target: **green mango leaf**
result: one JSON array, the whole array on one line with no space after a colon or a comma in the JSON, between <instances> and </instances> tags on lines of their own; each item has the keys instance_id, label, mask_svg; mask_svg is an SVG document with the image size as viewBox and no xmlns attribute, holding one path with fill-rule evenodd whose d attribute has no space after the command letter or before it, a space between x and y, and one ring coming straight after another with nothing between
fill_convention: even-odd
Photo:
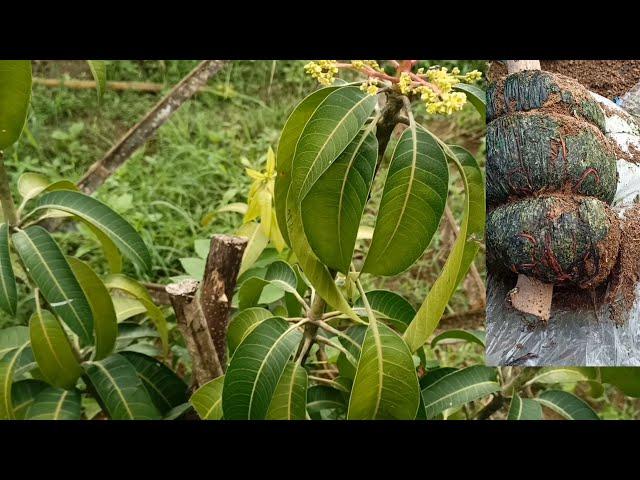
<instances>
[{"instance_id":1,"label":"green mango leaf","mask_svg":"<svg viewBox=\"0 0 640 480\"><path fill-rule=\"evenodd\" d=\"M301 339L302 335L297 324L291 326L282 318L275 317L263 321L248 334L245 340L236 349L226 373L222 395L222 408L224 412L225 419L264 419L280 378L290 358Z\"/></svg>"},{"instance_id":2,"label":"green mango leaf","mask_svg":"<svg viewBox=\"0 0 640 480\"><path fill-rule=\"evenodd\" d=\"M548 390L541 393L535 400L544 406L554 411L568 420L599 420L597 413L584 401L571 393L559 390Z\"/></svg>"},{"instance_id":3,"label":"green mango leaf","mask_svg":"<svg viewBox=\"0 0 640 480\"><path fill-rule=\"evenodd\" d=\"M337 364L341 376L352 380L355 378L358 361L360 357L362 346L368 327L364 325L352 325L343 332L351 341L344 337L339 337L338 340L342 346L351 355L346 355L343 351L338 355Z\"/></svg>"},{"instance_id":4,"label":"green mango leaf","mask_svg":"<svg viewBox=\"0 0 640 480\"><path fill-rule=\"evenodd\" d=\"M9 228L5 222L0 225L0 301L0 308L11 315L15 317L17 305L17 288L16 281L11 261L9 249Z\"/></svg>"},{"instance_id":5,"label":"green mango leaf","mask_svg":"<svg viewBox=\"0 0 640 480\"><path fill-rule=\"evenodd\" d=\"M34 379L25 379L13 383L11 391L12 400L13 404L14 418L18 420L24 419L28 408L33 402L38 394L43 390L50 387L47 383L43 381Z\"/></svg>"},{"instance_id":6,"label":"green mango leaf","mask_svg":"<svg viewBox=\"0 0 640 480\"><path fill-rule=\"evenodd\" d=\"M151 357L139 353L128 351L119 353L125 358L134 366L138 375L145 387L151 399L159 411L164 416L172 409L188 401L188 385L170 369L161 362Z\"/></svg>"},{"instance_id":7,"label":"green mango leaf","mask_svg":"<svg viewBox=\"0 0 640 480\"><path fill-rule=\"evenodd\" d=\"M77 381L83 372L76 354L67 336L57 318L50 311L41 309L38 305L37 311L32 315L29 323L31 348L41 374L47 382L56 387L69 390L75 387Z\"/></svg>"},{"instance_id":8,"label":"green mango leaf","mask_svg":"<svg viewBox=\"0 0 640 480\"><path fill-rule=\"evenodd\" d=\"M117 333L117 319L115 309L110 295L104 283L90 267L85 263L73 257L67 257L67 260L76 278L80 284L90 305L94 320L95 352L93 358L95 360L99 360L110 354L114 349Z\"/></svg>"},{"instance_id":9,"label":"green mango leaf","mask_svg":"<svg viewBox=\"0 0 640 480\"><path fill-rule=\"evenodd\" d=\"M346 413L347 405L345 393L331 387L322 385L314 385L309 388L307 394L307 410L311 413L319 413L325 410L337 410L342 413Z\"/></svg>"},{"instance_id":10,"label":"green mango leaf","mask_svg":"<svg viewBox=\"0 0 640 480\"><path fill-rule=\"evenodd\" d=\"M477 400L500 390L500 385L497 380L497 368L475 365L455 371L444 376L421 391L426 411L427 418L431 419L448 409L458 407L470 402Z\"/></svg>"},{"instance_id":11,"label":"green mango leaf","mask_svg":"<svg viewBox=\"0 0 640 480\"><path fill-rule=\"evenodd\" d=\"M162 343L164 355L166 356L168 352L168 327L166 319L161 311L154 303L148 292L144 286L135 280L121 274L113 274L107 276L104 280L106 287L110 290L117 289L129 294L144 305L147 310L148 315L154 323L160 335Z\"/></svg>"},{"instance_id":12,"label":"green mango leaf","mask_svg":"<svg viewBox=\"0 0 640 480\"><path fill-rule=\"evenodd\" d=\"M435 330L450 299L460 282L465 276L479 248L478 242L483 238L485 218L485 204L484 183L481 171L476 161L470 153L460 147L453 147L445 149L445 153L458 167L464 182L466 194L463 218L456 241L438 278L432 286L424 302L404 334L404 338L412 352L421 347Z\"/></svg>"},{"instance_id":13,"label":"green mango leaf","mask_svg":"<svg viewBox=\"0 0 640 480\"><path fill-rule=\"evenodd\" d=\"M328 94L310 116L299 138L292 161L291 178L286 204L288 231L292 249L298 259L299 264L319 295L330 305L344 313L355 321L360 322L333 280L333 276L325 265L320 262L312 252L304 231L301 215L301 202L320 177L357 135L376 105L376 97L364 93L356 86L344 86Z\"/></svg>"},{"instance_id":14,"label":"green mango leaf","mask_svg":"<svg viewBox=\"0 0 640 480\"><path fill-rule=\"evenodd\" d=\"M386 290L372 290L365 293L372 309L377 312L390 321L389 323L398 331L404 332L415 316L416 312L412 305L403 297L396 293ZM363 298L358 298L353 307L364 307Z\"/></svg>"},{"instance_id":15,"label":"green mango leaf","mask_svg":"<svg viewBox=\"0 0 640 480\"><path fill-rule=\"evenodd\" d=\"M119 323L142 313L146 313L147 309L141 302L131 297L120 295L112 295L112 300L116 314L117 322Z\"/></svg>"},{"instance_id":16,"label":"green mango leaf","mask_svg":"<svg viewBox=\"0 0 640 480\"><path fill-rule=\"evenodd\" d=\"M18 140L25 125L31 96L32 78L31 62L27 60L0 60L0 151L6 149Z\"/></svg>"},{"instance_id":17,"label":"green mango leaf","mask_svg":"<svg viewBox=\"0 0 640 480\"><path fill-rule=\"evenodd\" d=\"M297 144L304 128L319 104L331 93L339 87L327 87L314 92L301 101L295 108L288 118L282 131L277 149L276 164L277 173L274 190L276 217L280 231L286 243L290 245L289 235L287 227L286 202L291 180L292 163Z\"/></svg>"},{"instance_id":18,"label":"green mango leaf","mask_svg":"<svg viewBox=\"0 0 640 480\"><path fill-rule=\"evenodd\" d=\"M261 296L264 288L269 285L270 282L262 278L256 277L252 277L243 282L238 291L238 308L242 310L254 307L260 303ZM284 295L284 291L280 290L282 294L280 298Z\"/></svg>"},{"instance_id":19,"label":"green mango leaf","mask_svg":"<svg viewBox=\"0 0 640 480\"><path fill-rule=\"evenodd\" d=\"M29 407L25 415L25 419L30 420L80 420L81 416L81 398L80 393L76 390L68 390L57 388L49 387L40 392Z\"/></svg>"},{"instance_id":20,"label":"green mango leaf","mask_svg":"<svg viewBox=\"0 0 640 480\"><path fill-rule=\"evenodd\" d=\"M266 419L271 420L302 420L306 419L306 404L307 396L308 376L305 368L297 363L289 362L286 366L279 380L272 398L267 412Z\"/></svg>"},{"instance_id":21,"label":"green mango leaf","mask_svg":"<svg viewBox=\"0 0 640 480\"><path fill-rule=\"evenodd\" d=\"M150 254L143 240L132 226L111 208L94 198L79 192L66 190L60 190L46 193L38 199L36 210L43 209L61 210L79 217L91 224L103 233L116 244L122 253L142 269L148 271L151 267L151 259Z\"/></svg>"},{"instance_id":22,"label":"green mango leaf","mask_svg":"<svg viewBox=\"0 0 640 480\"><path fill-rule=\"evenodd\" d=\"M225 379L224 375L210 381L198 388L190 398L190 402L202 420L217 420L221 419L223 415L222 406L222 396L223 386Z\"/></svg>"},{"instance_id":23,"label":"green mango leaf","mask_svg":"<svg viewBox=\"0 0 640 480\"><path fill-rule=\"evenodd\" d=\"M542 420L543 418L542 410L540 404L534 400L530 399L523 399L517 394L513 395L507 418L509 420Z\"/></svg>"},{"instance_id":24,"label":"green mango leaf","mask_svg":"<svg viewBox=\"0 0 640 480\"><path fill-rule=\"evenodd\" d=\"M106 65L104 61L96 60L86 60L89 66L93 77L96 83L98 99L101 100L106 90Z\"/></svg>"},{"instance_id":25,"label":"green mango leaf","mask_svg":"<svg viewBox=\"0 0 640 480\"><path fill-rule=\"evenodd\" d=\"M568 383L574 383L582 381L591 381L597 379L597 368L581 367L553 367L551 368L544 368L539 373L526 383L526 385L530 385L538 383L545 384Z\"/></svg>"},{"instance_id":26,"label":"green mango leaf","mask_svg":"<svg viewBox=\"0 0 640 480\"><path fill-rule=\"evenodd\" d=\"M443 377L451 373L459 370L458 368L450 367L438 367L431 370L428 370L424 376L420 380L420 387L422 391Z\"/></svg>"},{"instance_id":27,"label":"green mango leaf","mask_svg":"<svg viewBox=\"0 0 640 480\"><path fill-rule=\"evenodd\" d=\"M65 322L67 326L87 344L93 344L93 329L94 320L89 303L71 268L60 249L49 233L43 228L39 226L32 226L13 234L12 238L14 246L32 278L55 313Z\"/></svg>"},{"instance_id":28,"label":"green mango leaf","mask_svg":"<svg viewBox=\"0 0 640 480\"><path fill-rule=\"evenodd\" d=\"M454 91L459 91L465 93L469 102L474 106L480 115L483 121L486 117L486 92L480 88L474 85L468 84L460 83L453 86Z\"/></svg>"},{"instance_id":29,"label":"green mango leaf","mask_svg":"<svg viewBox=\"0 0 640 480\"><path fill-rule=\"evenodd\" d=\"M242 275L246 271L253 266L267 246L269 239L265 234L259 223L251 222L243 225L237 232L237 236L246 237L248 241L243 257L239 271L238 276Z\"/></svg>"},{"instance_id":30,"label":"green mango leaf","mask_svg":"<svg viewBox=\"0 0 640 480\"><path fill-rule=\"evenodd\" d=\"M14 326L0 329L0 360L8 353L21 347L24 343L29 341L29 329L25 326Z\"/></svg>"},{"instance_id":31,"label":"green mango leaf","mask_svg":"<svg viewBox=\"0 0 640 480\"><path fill-rule=\"evenodd\" d=\"M283 261L277 260L270 264L268 267L264 278L271 283L276 285L288 292L297 292L297 287L298 281L296 273L290 265Z\"/></svg>"},{"instance_id":32,"label":"green mango leaf","mask_svg":"<svg viewBox=\"0 0 640 480\"><path fill-rule=\"evenodd\" d=\"M85 364L85 369L92 384L106 408L110 418L116 420L140 420L147 419L152 420L162 418L151 399L144 385L138 376L135 367L125 358L120 354L114 354L102 360Z\"/></svg>"},{"instance_id":33,"label":"green mango leaf","mask_svg":"<svg viewBox=\"0 0 640 480\"><path fill-rule=\"evenodd\" d=\"M88 221L76 216L71 217L86 227L100 244L108 263L110 272L113 274L120 273L122 270L123 259L117 245L101 230Z\"/></svg>"},{"instance_id":34,"label":"green mango leaf","mask_svg":"<svg viewBox=\"0 0 640 480\"><path fill-rule=\"evenodd\" d=\"M350 267L361 218L366 204L376 168L378 152L377 140L368 127L362 130L316 182L302 202L301 213L305 234L317 258L328 267L346 274Z\"/></svg>"},{"instance_id":35,"label":"green mango leaf","mask_svg":"<svg viewBox=\"0 0 640 480\"><path fill-rule=\"evenodd\" d=\"M483 347L485 346L486 333L484 331L474 330L450 329L436 336L431 342L431 348L433 348L439 343L446 340L462 340L470 343L474 343Z\"/></svg>"},{"instance_id":36,"label":"green mango leaf","mask_svg":"<svg viewBox=\"0 0 640 480\"><path fill-rule=\"evenodd\" d=\"M420 401L420 389L411 354L407 346L399 335L386 325L372 318L364 339L349 402L348 419L415 419Z\"/></svg>"},{"instance_id":37,"label":"green mango leaf","mask_svg":"<svg viewBox=\"0 0 640 480\"><path fill-rule=\"evenodd\" d=\"M601 367L599 369L602 383L607 383L615 386L621 390L625 395L636 398L640 397L640 369L632 367ZM0 339L0 358L1 354L2 343Z\"/></svg>"},{"instance_id":38,"label":"green mango leaf","mask_svg":"<svg viewBox=\"0 0 640 480\"><path fill-rule=\"evenodd\" d=\"M6 354L0 361L0 420L9 419L14 419L14 409L12 401L12 385L15 373L23 353L29 345L28 338L24 343Z\"/></svg>"},{"instance_id":39,"label":"green mango leaf","mask_svg":"<svg viewBox=\"0 0 640 480\"><path fill-rule=\"evenodd\" d=\"M173 408L164 415L163 420L176 420L182 418L185 414L193 409L192 405L187 402L179 405Z\"/></svg>"},{"instance_id":40,"label":"green mango leaf","mask_svg":"<svg viewBox=\"0 0 640 480\"><path fill-rule=\"evenodd\" d=\"M237 348L251 331L262 321L274 316L269 310L263 308L255 307L237 312L230 320L227 331L227 339L229 354L230 358Z\"/></svg>"},{"instance_id":41,"label":"green mango leaf","mask_svg":"<svg viewBox=\"0 0 640 480\"><path fill-rule=\"evenodd\" d=\"M413 123L402 134L394 149L379 208L372 240L362 271L378 275L396 275L406 270L423 254L437 229L444 210L447 198L449 175L445 155L435 139Z\"/></svg>"},{"instance_id":42,"label":"green mango leaf","mask_svg":"<svg viewBox=\"0 0 640 480\"><path fill-rule=\"evenodd\" d=\"M118 334L116 342L116 350L121 350L128 346L134 341L147 338L159 338L159 333L153 328L145 324L139 324L132 322L123 322L118 325Z\"/></svg>"}]
</instances>

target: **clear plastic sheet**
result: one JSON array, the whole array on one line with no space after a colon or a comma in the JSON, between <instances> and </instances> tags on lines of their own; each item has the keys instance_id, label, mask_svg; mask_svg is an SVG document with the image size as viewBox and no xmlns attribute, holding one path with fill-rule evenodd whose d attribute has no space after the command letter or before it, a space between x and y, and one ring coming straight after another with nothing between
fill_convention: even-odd
<instances>
[{"instance_id":1,"label":"clear plastic sheet","mask_svg":"<svg viewBox=\"0 0 640 480\"><path fill-rule=\"evenodd\" d=\"M640 366L640 284L636 285L636 300L624 323L618 327L610 318L608 309L605 305L596 313L595 309L576 311L559 309L552 306L551 318L546 325L513 309L507 302L507 294L515 286L516 276L504 277L490 273L487 280L486 361L487 365L507 365L530 366L552 365L597 366ZM592 94L605 107L607 136L614 141L626 152L640 152L640 123L624 110L606 98ZM638 201L640 197L640 166L621 159L617 164L619 177L614 207L622 214L626 206ZM633 88L638 98L636 114L640 115L640 86ZM631 105L627 99L627 107Z\"/></svg>"}]
</instances>

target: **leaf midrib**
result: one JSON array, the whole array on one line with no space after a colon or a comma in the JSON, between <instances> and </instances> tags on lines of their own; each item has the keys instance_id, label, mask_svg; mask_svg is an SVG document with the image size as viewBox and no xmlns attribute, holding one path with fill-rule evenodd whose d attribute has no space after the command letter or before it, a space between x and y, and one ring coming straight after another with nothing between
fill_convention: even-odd
<instances>
[{"instance_id":1,"label":"leaf midrib","mask_svg":"<svg viewBox=\"0 0 640 480\"><path fill-rule=\"evenodd\" d=\"M485 381L476 383L451 392L449 394L439 397L436 400L424 406L427 408L431 407L439 402L444 401L452 396L471 389L482 386L492 384L499 386L497 382L493 381Z\"/></svg>"},{"instance_id":2,"label":"leaf midrib","mask_svg":"<svg viewBox=\"0 0 640 480\"><path fill-rule=\"evenodd\" d=\"M4 397L5 409L10 419L13 417L13 409L11 403L12 402L11 395L11 390L12 382L8 381L12 378L13 369L17 361L21 355L23 351L29 343L29 341L27 341L15 352L14 356L9 363L7 367L7 373L3 387L4 393Z\"/></svg>"},{"instance_id":3,"label":"leaf midrib","mask_svg":"<svg viewBox=\"0 0 640 480\"><path fill-rule=\"evenodd\" d=\"M97 362L93 364L98 367L104 374L112 384L117 393L121 400L128 414L130 419L134 419L133 415L127 402L119 387L115 381L113 377L105 367Z\"/></svg>"}]
</instances>

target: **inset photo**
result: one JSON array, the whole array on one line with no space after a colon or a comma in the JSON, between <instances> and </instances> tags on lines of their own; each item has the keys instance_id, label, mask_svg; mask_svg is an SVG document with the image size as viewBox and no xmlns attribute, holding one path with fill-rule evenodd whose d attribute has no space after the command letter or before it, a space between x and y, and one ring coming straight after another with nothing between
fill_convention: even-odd
<instances>
[{"instance_id":1,"label":"inset photo","mask_svg":"<svg viewBox=\"0 0 640 480\"><path fill-rule=\"evenodd\" d=\"M487 289L486 360L488 365L531 366L640 366L640 304L638 300L640 273L640 82L640 61L527 61L492 62L488 75L490 81L487 92L486 237Z\"/></svg>"}]
</instances>

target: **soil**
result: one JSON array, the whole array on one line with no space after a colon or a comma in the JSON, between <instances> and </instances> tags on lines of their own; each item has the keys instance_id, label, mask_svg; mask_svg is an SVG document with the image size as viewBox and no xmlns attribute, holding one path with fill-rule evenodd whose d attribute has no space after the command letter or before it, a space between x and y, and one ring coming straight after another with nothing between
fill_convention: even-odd
<instances>
[{"instance_id":1,"label":"soil","mask_svg":"<svg viewBox=\"0 0 640 480\"><path fill-rule=\"evenodd\" d=\"M640 81L640 60L541 60L541 69L562 74L575 79L587 88L607 98L612 99L624 95ZM492 81L506 76L507 72L506 67L498 62L492 62L488 72L488 79Z\"/></svg>"},{"instance_id":2,"label":"soil","mask_svg":"<svg viewBox=\"0 0 640 480\"><path fill-rule=\"evenodd\" d=\"M612 276L609 290L604 301L609 304L610 313L613 320L618 324L624 323L626 315L630 310L635 300L635 290L640 274L640 205L634 205L624 212L624 217L621 223L621 244L618 262Z\"/></svg>"}]
</instances>

